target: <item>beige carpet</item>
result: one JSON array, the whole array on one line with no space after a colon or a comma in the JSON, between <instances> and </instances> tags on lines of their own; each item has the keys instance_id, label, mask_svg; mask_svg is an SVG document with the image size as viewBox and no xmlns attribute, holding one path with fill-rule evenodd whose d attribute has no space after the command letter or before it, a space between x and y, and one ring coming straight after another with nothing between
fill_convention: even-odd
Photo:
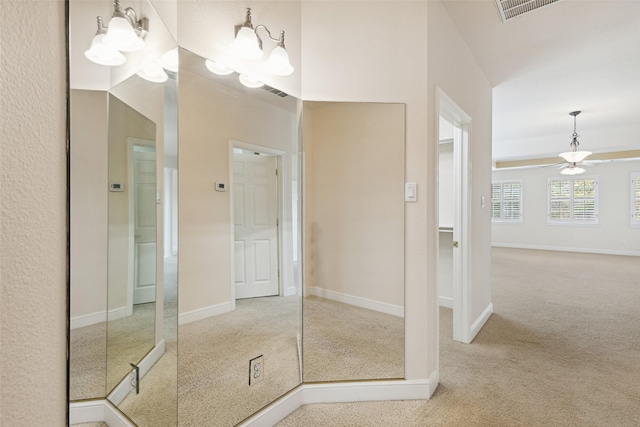
<instances>
[{"instance_id":1,"label":"beige carpet","mask_svg":"<svg viewBox=\"0 0 640 427\"><path fill-rule=\"evenodd\" d=\"M307 405L287 417L278 426L545 426L566 426L639 427L640 420L640 258L630 257L494 248L492 265L494 314L470 346L451 341L452 313L450 309L441 309L441 340L440 385L430 401L376 402Z\"/></svg>"},{"instance_id":2,"label":"beige carpet","mask_svg":"<svg viewBox=\"0 0 640 427\"><path fill-rule=\"evenodd\" d=\"M318 297L311 296L304 299L303 315L304 321L303 350L303 377L305 382L346 380L404 378L404 319L399 317L349 305Z\"/></svg>"},{"instance_id":3,"label":"beige carpet","mask_svg":"<svg viewBox=\"0 0 640 427\"><path fill-rule=\"evenodd\" d=\"M301 321L299 296L248 299L236 301L236 311L179 326L178 373L179 425L186 427L217 426L231 426L236 424L298 385L300 381L300 375L297 338ZM249 360L260 355L264 356L263 380L249 387Z\"/></svg>"}]
</instances>

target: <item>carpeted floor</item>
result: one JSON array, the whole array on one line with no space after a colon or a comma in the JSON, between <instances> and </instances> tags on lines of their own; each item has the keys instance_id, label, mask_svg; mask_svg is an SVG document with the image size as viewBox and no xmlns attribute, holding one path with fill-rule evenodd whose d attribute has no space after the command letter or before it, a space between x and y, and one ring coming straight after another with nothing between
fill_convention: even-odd
<instances>
[{"instance_id":1,"label":"carpeted floor","mask_svg":"<svg viewBox=\"0 0 640 427\"><path fill-rule=\"evenodd\" d=\"M640 258L630 257L494 248L492 265L494 314L470 346L451 341L452 311L441 308L440 321L441 340L440 385L430 401L375 402L305 405L280 423L279 427L300 426L509 426L597 426L640 427Z\"/></svg>"}]
</instances>

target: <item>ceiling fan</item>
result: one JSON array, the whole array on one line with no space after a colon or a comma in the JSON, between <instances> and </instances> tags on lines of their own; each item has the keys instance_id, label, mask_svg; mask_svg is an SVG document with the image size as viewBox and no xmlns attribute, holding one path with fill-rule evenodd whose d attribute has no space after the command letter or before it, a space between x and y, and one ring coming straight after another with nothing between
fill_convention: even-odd
<instances>
[{"instance_id":1,"label":"ceiling fan","mask_svg":"<svg viewBox=\"0 0 640 427\"><path fill-rule=\"evenodd\" d=\"M582 112L580 111L574 111L569 113L574 119L574 129L570 146L573 150L561 153L558 155L565 160L566 164L564 162L561 173L565 175L576 175L585 172L585 169L579 166L583 164L585 158L592 154L590 151L578 151L579 142L578 141L578 135L576 131L576 116Z\"/></svg>"}]
</instances>

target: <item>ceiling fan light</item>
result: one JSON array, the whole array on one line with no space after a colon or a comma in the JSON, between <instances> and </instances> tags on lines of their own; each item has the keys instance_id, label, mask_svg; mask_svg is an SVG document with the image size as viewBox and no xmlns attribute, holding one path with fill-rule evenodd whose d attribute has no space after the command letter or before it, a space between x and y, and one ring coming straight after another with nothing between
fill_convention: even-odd
<instances>
[{"instance_id":1,"label":"ceiling fan light","mask_svg":"<svg viewBox=\"0 0 640 427\"><path fill-rule=\"evenodd\" d=\"M559 154L559 156L563 158L565 160L570 163L577 163L582 161L587 157L592 154L591 152L587 151L571 151L569 152L564 152Z\"/></svg>"}]
</instances>

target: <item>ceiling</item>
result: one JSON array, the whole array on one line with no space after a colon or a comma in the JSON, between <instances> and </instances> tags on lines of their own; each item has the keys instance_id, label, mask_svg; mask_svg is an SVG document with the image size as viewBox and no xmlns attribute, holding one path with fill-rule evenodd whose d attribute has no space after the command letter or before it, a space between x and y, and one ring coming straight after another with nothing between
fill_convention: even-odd
<instances>
[{"instance_id":1,"label":"ceiling","mask_svg":"<svg viewBox=\"0 0 640 427\"><path fill-rule=\"evenodd\" d=\"M443 5L493 88L493 159L506 159L540 157L568 150L574 120L568 113L577 109L583 112L576 118L581 148L595 153L636 149L640 148L640 0L562 0L503 23L494 0L445 0Z\"/></svg>"}]
</instances>

